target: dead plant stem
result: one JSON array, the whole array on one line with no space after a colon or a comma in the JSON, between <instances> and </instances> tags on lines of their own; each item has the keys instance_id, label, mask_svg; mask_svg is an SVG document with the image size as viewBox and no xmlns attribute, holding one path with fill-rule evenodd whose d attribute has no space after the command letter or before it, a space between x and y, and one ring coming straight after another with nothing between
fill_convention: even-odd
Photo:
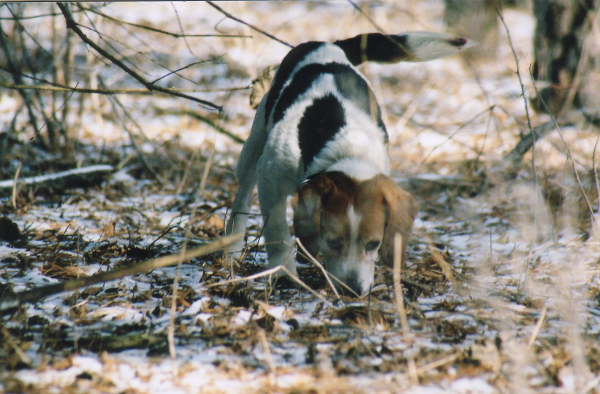
<instances>
[{"instance_id":1,"label":"dead plant stem","mask_svg":"<svg viewBox=\"0 0 600 394\"><path fill-rule=\"evenodd\" d=\"M546 315L547 309L548 308L544 305L540 316L537 321L528 343L528 348L531 348L535 342L536 339L540 331Z\"/></svg>"},{"instance_id":2,"label":"dead plant stem","mask_svg":"<svg viewBox=\"0 0 600 394\"><path fill-rule=\"evenodd\" d=\"M553 123L564 145L567 150L567 158L570 159L572 169L578 184L579 188L586 203L587 207L590 212L591 219L594 223L596 220L591 204L581 182L580 176L577 170L575 161L572 153L564 137L561 129L554 116L548 107L540 94L534 81L532 73L530 68L530 76L535 90L538 98L550 116ZM596 232L595 227L596 226L592 226L592 231Z\"/></svg>"},{"instance_id":3,"label":"dead plant stem","mask_svg":"<svg viewBox=\"0 0 600 394\"><path fill-rule=\"evenodd\" d=\"M264 351L267 364L269 368L270 372L270 377L272 381L276 373L276 368L270 348L270 345L264 329L258 327L258 336Z\"/></svg>"},{"instance_id":4,"label":"dead plant stem","mask_svg":"<svg viewBox=\"0 0 600 394\"><path fill-rule=\"evenodd\" d=\"M393 274L393 279L397 310L400 318L404 341L406 345L405 355L407 359L409 376L413 385L418 385L419 383L417 370L413 352L412 351L412 339L410 334L406 311L404 306L403 291L401 283L402 255L402 237L400 233L396 233L394 237L394 251Z\"/></svg>"},{"instance_id":5,"label":"dead plant stem","mask_svg":"<svg viewBox=\"0 0 600 394\"><path fill-rule=\"evenodd\" d=\"M212 2L210 1L206 1L209 5L216 9L227 17L248 27L280 43L289 47L290 48L294 48L294 46L285 42L266 32L240 19L225 11L221 8Z\"/></svg>"},{"instance_id":6,"label":"dead plant stem","mask_svg":"<svg viewBox=\"0 0 600 394\"><path fill-rule=\"evenodd\" d=\"M304 246L301 242L299 238L296 238L296 243L312 263L319 268L325 277L327 282L336 296L336 297L339 301L340 297L338 293L329 276L329 275L322 265L312 255Z\"/></svg>"},{"instance_id":7,"label":"dead plant stem","mask_svg":"<svg viewBox=\"0 0 600 394\"><path fill-rule=\"evenodd\" d=\"M21 168L22 163L19 161L17 169L15 173L13 184L12 195L12 200L11 198L13 208L16 210L17 208L16 196L17 192L17 183Z\"/></svg>"},{"instance_id":8,"label":"dead plant stem","mask_svg":"<svg viewBox=\"0 0 600 394\"><path fill-rule=\"evenodd\" d=\"M502 14L501 9L497 9L497 13L506 31L509 43L515 62L517 75L522 94L527 121L528 129L532 137L532 144L531 148L532 154L531 163L533 176L534 190L534 198L533 227L527 260L524 269L523 280L519 281L518 290L519 292L523 292L527 287L531 257L535 241L537 237L537 224L539 188L537 177L535 156L535 134L531 125L531 120L529 110L528 102L519 67L519 60L511 38L510 32Z\"/></svg>"}]
</instances>

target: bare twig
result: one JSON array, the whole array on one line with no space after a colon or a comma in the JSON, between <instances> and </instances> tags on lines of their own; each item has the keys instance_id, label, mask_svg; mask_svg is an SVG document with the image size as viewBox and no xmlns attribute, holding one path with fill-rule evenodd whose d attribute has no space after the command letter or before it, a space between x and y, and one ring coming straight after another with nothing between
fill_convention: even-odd
<instances>
[{"instance_id":1,"label":"bare twig","mask_svg":"<svg viewBox=\"0 0 600 394\"><path fill-rule=\"evenodd\" d=\"M111 89L76 88L73 88L48 81L47 80L26 75L21 73L16 73L22 76L30 79L35 80L49 84L50 86L20 84L11 84L0 81L0 87L16 90L30 90L71 92L108 95L121 94L146 95L150 95L154 93L159 94L165 94L170 95L170 92L195 93L228 92L235 91L248 90L252 88L247 86L218 89L195 89L173 88L169 88L169 92L152 92L145 88ZM0 65L0 70L10 71Z\"/></svg>"},{"instance_id":2,"label":"bare twig","mask_svg":"<svg viewBox=\"0 0 600 394\"><path fill-rule=\"evenodd\" d=\"M510 165L515 165L520 163L524 156L529 150L533 146L534 142L539 140L543 138L553 130L554 130L554 126L552 122L547 122L533 128L531 133L524 135L521 139L509 154L504 157L505 162Z\"/></svg>"},{"instance_id":3,"label":"bare twig","mask_svg":"<svg viewBox=\"0 0 600 394\"><path fill-rule=\"evenodd\" d=\"M236 135L220 126L215 123L208 118L194 111L190 110L169 110L161 108L157 106L153 106L154 110L155 110L157 115L168 115L189 116L195 119L212 127L220 133L225 135L229 137L237 143L244 144L245 140Z\"/></svg>"},{"instance_id":4,"label":"bare twig","mask_svg":"<svg viewBox=\"0 0 600 394\"><path fill-rule=\"evenodd\" d=\"M212 59L210 60L206 60L194 62L190 64L175 70L173 70L166 74L150 82L152 84L154 84L159 81L171 75L176 74L180 71L184 70L191 67L195 65L202 64L207 62L212 61Z\"/></svg>"},{"instance_id":5,"label":"bare twig","mask_svg":"<svg viewBox=\"0 0 600 394\"><path fill-rule=\"evenodd\" d=\"M178 12L173 2L171 1L170 3L175 13L176 18L181 32L181 35L191 55L197 58L197 55L193 53L193 52L188 42L181 23Z\"/></svg>"},{"instance_id":6,"label":"bare twig","mask_svg":"<svg viewBox=\"0 0 600 394\"><path fill-rule=\"evenodd\" d=\"M424 158L421 162L422 167L428 159L433 153L436 150L452 139L462 130L481 116L493 110L495 106L491 106L477 114L470 120L463 124L444 141L438 145L431 149L431 150Z\"/></svg>"},{"instance_id":7,"label":"bare twig","mask_svg":"<svg viewBox=\"0 0 600 394\"><path fill-rule=\"evenodd\" d=\"M532 80L533 86L540 101L550 116L553 123L564 145L567 150L567 156L570 160L573 172L575 176L580 190L583 196L587 206L590 212L592 221L596 221L592 206L584 189L579 175L573 155L562 133L561 129L554 116L548 107L540 94L534 81L533 76L530 68L530 76ZM592 226L593 231L595 231L595 226Z\"/></svg>"},{"instance_id":8,"label":"bare twig","mask_svg":"<svg viewBox=\"0 0 600 394\"><path fill-rule=\"evenodd\" d=\"M17 183L21 186L25 185L36 186L36 188L67 188L76 185L80 187L85 185L89 185L95 183L99 179L103 178L115 169L109 165L99 165L75 169L52 174L19 179ZM14 186L18 176L18 171L15 178L10 180L0 181L0 195L14 193Z\"/></svg>"},{"instance_id":9,"label":"bare twig","mask_svg":"<svg viewBox=\"0 0 600 394\"><path fill-rule=\"evenodd\" d=\"M430 371L440 367L447 364L451 363L459 357L463 352L456 352L437 360L422 366L416 368L419 375ZM394 377L397 382L399 380L410 379L410 374L401 374Z\"/></svg>"},{"instance_id":10,"label":"bare twig","mask_svg":"<svg viewBox=\"0 0 600 394\"><path fill-rule=\"evenodd\" d=\"M10 49L8 48L8 44L5 37L9 36L3 31L1 23L0 24L0 45L4 52L6 60L8 64L8 70L12 75L15 85L22 85L22 81L19 73L18 68L15 64L12 58ZM22 89L17 89L22 97L24 101L28 111L30 122L35 131L38 131L37 120L34 111L30 96L28 92Z\"/></svg>"},{"instance_id":11,"label":"bare twig","mask_svg":"<svg viewBox=\"0 0 600 394\"><path fill-rule=\"evenodd\" d=\"M275 375L276 371L276 367L270 350L270 345L266 336L264 329L260 328L258 330L258 336L264 351L266 357L266 361L269 368L271 375Z\"/></svg>"},{"instance_id":12,"label":"bare twig","mask_svg":"<svg viewBox=\"0 0 600 394\"><path fill-rule=\"evenodd\" d=\"M233 283L251 280L256 279L262 277L273 275L280 271L285 272L290 278L323 302L333 309L336 309L335 306L328 301L320 294L316 292L307 285L296 276L292 274L286 267L281 265L250 276L240 278L236 278L208 285L206 286L209 288L211 287L227 285Z\"/></svg>"},{"instance_id":13,"label":"bare twig","mask_svg":"<svg viewBox=\"0 0 600 394\"><path fill-rule=\"evenodd\" d=\"M2 335L4 339L10 346L22 362L28 365L32 364L31 360L20 347L15 341L10 333L3 324L1 327Z\"/></svg>"},{"instance_id":14,"label":"bare twig","mask_svg":"<svg viewBox=\"0 0 600 394\"><path fill-rule=\"evenodd\" d=\"M247 26L256 31L278 42L291 48L295 47L285 42L266 32L252 25L237 18L224 10L212 2L210 1L206 1L209 5L216 9L227 17L246 26Z\"/></svg>"},{"instance_id":15,"label":"bare twig","mask_svg":"<svg viewBox=\"0 0 600 394\"><path fill-rule=\"evenodd\" d=\"M376 28L376 30L380 33L385 34L384 30L368 15L357 5L351 0L347 1L362 15L367 19L372 26Z\"/></svg>"},{"instance_id":16,"label":"bare twig","mask_svg":"<svg viewBox=\"0 0 600 394\"><path fill-rule=\"evenodd\" d=\"M20 160L14 177L12 192L12 200L11 198L13 208L17 210L16 194L17 196L17 182L21 168L22 162L21 164Z\"/></svg>"},{"instance_id":17,"label":"bare twig","mask_svg":"<svg viewBox=\"0 0 600 394\"><path fill-rule=\"evenodd\" d=\"M296 243L312 263L318 267L322 272L326 279L329 285L338 299L340 299L339 293L337 291L330 278L328 273L320 263L313 257L311 253L309 253L301 242L300 239L296 238Z\"/></svg>"},{"instance_id":18,"label":"bare twig","mask_svg":"<svg viewBox=\"0 0 600 394\"><path fill-rule=\"evenodd\" d=\"M236 278L231 279L215 283L210 284L206 286L208 288L226 285L234 283L252 280L267 276L273 275L282 269L283 266L278 266L273 268L263 271L259 273L244 277Z\"/></svg>"},{"instance_id":19,"label":"bare twig","mask_svg":"<svg viewBox=\"0 0 600 394\"><path fill-rule=\"evenodd\" d=\"M66 3L56 3L65 17L67 25L67 28L75 32L84 42L113 63L126 72L149 90L152 91L156 90L157 91L188 99L196 102L208 107L221 111L222 107L215 104L214 103L168 89L153 85L114 56L99 46L85 35L74 20L70 10Z\"/></svg>"},{"instance_id":20,"label":"bare twig","mask_svg":"<svg viewBox=\"0 0 600 394\"><path fill-rule=\"evenodd\" d=\"M537 221L539 186L538 184L536 166L535 143L536 141L534 132L532 127L527 98L524 85L521 76L519 66L519 60L511 38L510 32L502 14L501 9L497 9L496 11L506 31L509 43L515 62L516 68L516 72L521 90L524 104L527 121L527 125L532 139L531 145L532 157L531 161L534 186L534 207L533 220L534 220L528 256L524 269L523 279L518 286L519 292L526 288L528 282L529 270L533 248L537 235Z\"/></svg>"},{"instance_id":21,"label":"bare twig","mask_svg":"<svg viewBox=\"0 0 600 394\"><path fill-rule=\"evenodd\" d=\"M89 11L103 17L108 20L121 24L127 25L138 28L170 36L175 38L190 37L213 37L220 38L218 37L233 38L252 38L252 36L235 34L180 34L166 31L152 27L130 22L125 21L100 12L94 9L79 6L80 10ZM54 14L57 15L62 15L60 14Z\"/></svg>"},{"instance_id":22,"label":"bare twig","mask_svg":"<svg viewBox=\"0 0 600 394\"><path fill-rule=\"evenodd\" d=\"M85 277L51 285L40 287L0 299L0 315L15 309L20 304L27 302L35 302L47 296L67 291L74 290L97 283L107 282L113 280L122 278L131 275L145 273L155 269L170 266L177 264L181 261L186 261L195 258L220 250L233 243L238 241L242 238L243 234L236 234L221 238L211 243L187 252L182 257L180 253L149 260L115 270L88 277Z\"/></svg>"},{"instance_id":23,"label":"bare twig","mask_svg":"<svg viewBox=\"0 0 600 394\"><path fill-rule=\"evenodd\" d=\"M404 129L405 125L416 111L424 96L426 92L430 90L433 86L435 82L435 77L429 77L413 98L411 102L398 121L396 126L400 132Z\"/></svg>"},{"instance_id":24,"label":"bare twig","mask_svg":"<svg viewBox=\"0 0 600 394\"><path fill-rule=\"evenodd\" d=\"M45 122L36 132L33 137L30 138L30 141L33 141L47 124L48 125L50 129L51 125L51 121L60 110L67 107L67 103L71 98L74 92L72 91L65 99L62 104L58 109L54 111L50 117L46 117L46 116L43 111L41 111L44 116L45 120ZM79 82L78 82L75 87L76 89L79 84ZM40 98L40 102L42 101Z\"/></svg>"},{"instance_id":25,"label":"bare twig","mask_svg":"<svg viewBox=\"0 0 600 394\"><path fill-rule=\"evenodd\" d=\"M112 41L128 49L134 53L143 57L159 67L169 71L170 74L174 74L183 79L194 84L198 85L198 82L195 81L184 76L178 72L171 69L140 50L129 45L127 43L120 40L105 33L98 31L95 26L91 27L80 25L78 27L89 30L95 33L103 39L107 46L113 49L115 52L120 53L119 49L112 45L108 40ZM130 60L125 55L121 55L122 61L130 63L132 67L143 73L145 73L138 65ZM218 60L221 56L205 61L210 62ZM151 45L145 43L147 48L151 48ZM143 42L141 39L137 38Z\"/></svg>"},{"instance_id":26,"label":"bare twig","mask_svg":"<svg viewBox=\"0 0 600 394\"><path fill-rule=\"evenodd\" d=\"M161 185L163 184L163 181L152 167L146 158L144 154L138 145L134 135L126 124L123 118L121 118L122 126L130 138L131 143L139 159L148 171L157 182ZM118 112L115 104L119 105L124 112L127 117L127 113L123 106L117 98L113 96L109 96L113 109L114 114L117 116Z\"/></svg>"},{"instance_id":27,"label":"bare twig","mask_svg":"<svg viewBox=\"0 0 600 394\"><path fill-rule=\"evenodd\" d=\"M540 331L546 315L547 309L548 308L544 305L540 316L537 321L528 343L528 347L531 348L535 342L536 339Z\"/></svg>"}]
</instances>

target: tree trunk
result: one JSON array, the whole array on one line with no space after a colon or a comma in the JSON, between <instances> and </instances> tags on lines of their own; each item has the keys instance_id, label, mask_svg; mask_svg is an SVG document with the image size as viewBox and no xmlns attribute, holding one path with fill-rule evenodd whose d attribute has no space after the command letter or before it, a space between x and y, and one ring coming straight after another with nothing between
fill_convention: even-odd
<instances>
[{"instance_id":1,"label":"tree trunk","mask_svg":"<svg viewBox=\"0 0 600 394\"><path fill-rule=\"evenodd\" d=\"M536 22L534 45L535 62L533 68L533 76L536 81L545 82L544 86L539 83L538 88L545 107L538 96L532 100L534 107L541 111L549 111L556 116L562 115L569 109L575 107L596 117L600 112L600 48L598 27L597 14L595 10L598 0L534 0L533 9Z\"/></svg>"}]
</instances>

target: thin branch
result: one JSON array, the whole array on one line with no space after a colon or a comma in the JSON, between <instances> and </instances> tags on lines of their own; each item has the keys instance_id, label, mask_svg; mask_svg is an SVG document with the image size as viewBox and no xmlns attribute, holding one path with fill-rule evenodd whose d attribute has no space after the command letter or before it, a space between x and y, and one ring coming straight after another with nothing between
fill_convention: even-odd
<instances>
[{"instance_id":1,"label":"thin branch","mask_svg":"<svg viewBox=\"0 0 600 394\"><path fill-rule=\"evenodd\" d=\"M591 219L596 222L596 220L591 203L588 198L583 187L579 174L576 168L576 164L572 153L562 133L561 129L554 116L546 104L538 90L536 85L533 79L533 76L530 67L530 75L533 85L533 86L540 101L550 116L561 139L564 145L567 150L567 156L571 162L573 171L575 176L580 190L583 196L587 206L591 214ZM594 229L594 226L591 227Z\"/></svg>"},{"instance_id":2,"label":"thin branch","mask_svg":"<svg viewBox=\"0 0 600 394\"><path fill-rule=\"evenodd\" d=\"M382 28L368 15L357 5L351 0L347 0L360 14L366 18L369 22L379 33L386 34Z\"/></svg>"},{"instance_id":3,"label":"thin branch","mask_svg":"<svg viewBox=\"0 0 600 394\"><path fill-rule=\"evenodd\" d=\"M501 9L497 9L496 11L506 31L509 43L515 62L516 68L516 72L521 90L524 104L527 121L527 125L531 135L532 141L531 146L532 156L531 161L535 194L534 199L533 228L528 255L524 269L523 281L519 283L518 287L519 291L526 288L529 275L529 269L534 245L537 235L537 222L538 200L539 189L536 170L535 153L535 134L532 127L527 98L524 85L521 76L519 66L519 60L512 42L510 32L502 14Z\"/></svg>"},{"instance_id":4,"label":"thin branch","mask_svg":"<svg viewBox=\"0 0 600 394\"><path fill-rule=\"evenodd\" d=\"M220 282L207 285L208 288L213 287L227 285L233 283L251 280L258 278L275 274L280 271L285 272L292 280L296 282L306 290L326 304L333 309L338 309L328 301L320 294L315 291L307 285L296 276L291 273L285 266L279 265L279 266L266 270L257 274L251 275L246 277L236 278Z\"/></svg>"},{"instance_id":5,"label":"thin branch","mask_svg":"<svg viewBox=\"0 0 600 394\"><path fill-rule=\"evenodd\" d=\"M12 337L12 336L6 327L3 324L1 327L1 331L5 341L9 344L12 349L22 362L30 366L32 365L32 361L20 347Z\"/></svg>"},{"instance_id":6,"label":"thin branch","mask_svg":"<svg viewBox=\"0 0 600 394\"><path fill-rule=\"evenodd\" d=\"M434 151L442 146L453 138L461 131L467 126L486 113L493 111L495 106L493 104L492 106L482 111L476 115L470 120L463 124L444 141L438 145L431 149L431 150L425 157L421 162L422 167L428 159L433 153Z\"/></svg>"},{"instance_id":7,"label":"thin branch","mask_svg":"<svg viewBox=\"0 0 600 394\"><path fill-rule=\"evenodd\" d=\"M98 182L115 169L109 165L96 165L50 174L18 179L18 171L14 179L6 180L0 180L0 195L15 193L14 188L15 180L20 187L27 186L33 186L37 189L55 188L56 189L74 187L83 187Z\"/></svg>"},{"instance_id":8,"label":"thin branch","mask_svg":"<svg viewBox=\"0 0 600 394\"><path fill-rule=\"evenodd\" d=\"M141 149L139 147L132 132L126 124L124 119L121 117L122 127L126 131L130 138L131 144L135 150L138 157L145 167L159 184L163 186L163 181L153 168L150 165ZM113 107L113 111L115 115L118 114L117 110L116 105L119 105L127 117L128 114L123 105L119 102L117 98L113 96L109 96L111 104Z\"/></svg>"},{"instance_id":9,"label":"thin branch","mask_svg":"<svg viewBox=\"0 0 600 394\"><path fill-rule=\"evenodd\" d=\"M84 42L113 63L126 72L149 90L151 91L155 90L161 92L188 99L209 107L222 111L222 107L208 101L174 91L170 89L152 85L152 84L115 57L99 46L85 35L74 20L69 7L66 3L56 3L61 10L66 20L67 28L70 29L78 35Z\"/></svg>"},{"instance_id":10,"label":"thin branch","mask_svg":"<svg viewBox=\"0 0 600 394\"><path fill-rule=\"evenodd\" d=\"M17 72L18 68L11 57L7 42L4 36L8 36L3 30L0 22L0 45L4 51L5 57L8 63L9 69L8 71L12 74L13 80L16 85L22 85L21 75ZM27 91L20 89L18 90L24 101L27 108L30 121L33 128L37 132L38 128L37 125L37 121L29 93Z\"/></svg>"},{"instance_id":11,"label":"thin branch","mask_svg":"<svg viewBox=\"0 0 600 394\"><path fill-rule=\"evenodd\" d=\"M174 71L157 61L143 52L123 42L116 38L100 32L94 27L89 27L78 23L79 27L89 30L99 35L104 41L115 53L121 53L110 41L120 45L130 50L133 54L142 56L154 64L170 72ZM128 58L128 54L121 55L121 60L125 62L130 63L132 67L138 70L148 76L152 75L151 74L143 70L134 62ZM198 85L198 83L175 72L176 75L183 79L196 85ZM151 49L151 45L149 45L139 38L134 35L131 36L138 38L147 48Z\"/></svg>"},{"instance_id":12,"label":"thin branch","mask_svg":"<svg viewBox=\"0 0 600 394\"><path fill-rule=\"evenodd\" d=\"M6 314L18 307L18 305L27 302L36 302L43 298L53 294L74 290L97 283L102 283L132 275L146 273L155 269L174 265L181 261L185 261L205 255L222 249L231 244L239 241L243 237L242 233L221 238L211 243L187 252L183 256L179 253L154 259L148 260L126 267L88 277L84 277L50 285L36 288L0 299L0 315Z\"/></svg>"},{"instance_id":13,"label":"thin branch","mask_svg":"<svg viewBox=\"0 0 600 394\"><path fill-rule=\"evenodd\" d=\"M192 56L193 56L197 58L199 57L194 53L193 52L188 42L184 32L178 12L173 2L171 1L170 3L175 13L175 14L178 24L180 30L184 41L188 50Z\"/></svg>"},{"instance_id":14,"label":"thin branch","mask_svg":"<svg viewBox=\"0 0 600 394\"><path fill-rule=\"evenodd\" d=\"M195 119L212 127L220 133L225 135L229 137L238 143L243 144L245 143L245 140L236 135L220 126L215 123L206 117L191 110L166 110L157 106L153 106L154 110L155 110L157 115L168 115L189 116Z\"/></svg>"},{"instance_id":15,"label":"thin branch","mask_svg":"<svg viewBox=\"0 0 600 394\"><path fill-rule=\"evenodd\" d=\"M33 141L47 124L48 125L50 129L52 119L55 117L56 113L57 113L66 106L68 101L70 100L74 93L74 91L71 92L71 93L57 110L55 110L49 118L41 111L44 116L45 120L44 124L41 126L39 130L37 130L33 137L30 138L30 141ZM79 82L78 82L75 87L76 89L79 84Z\"/></svg>"},{"instance_id":16,"label":"thin branch","mask_svg":"<svg viewBox=\"0 0 600 394\"><path fill-rule=\"evenodd\" d=\"M266 336L264 329L258 327L258 337L261 343L268 367L269 367L270 377L273 378L276 371L276 367L270 349L270 345Z\"/></svg>"},{"instance_id":17,"label":"thin branch","mask_svg":"<svg viewBox=\"0 0 600 394\"><path fill-rule=\"evenodd\" d=\"M212 59L210 60L206 60L194 62L188 65L182 67L176 70L173 70L166 74L152 81L151 84L154 84L159 81L171 75L175 74L179 75L178 72L186 69L191 67L195 65L201 64L212 61L216 60L217 59Z\"/></svg>"},{"instance_id":18,"label":"thin branch","mask_svg":"<svg viewBox=\"0 0 600 394\"><path fill-rule=\"evenodd\" d=\"M256 31L280 43L289 47L290 48L294 48L294 46L285 42L266 32L252 25L237 18L224 10L212 2L210 1L206 1L209 5L216 9L227 17L246 26L247 26Z\"/></svg>"},{"instance_id":19,"label":"thin branch","mask_svg":"<svg viewBox=\"0 0 600 394\"><path fill-rule=\"evenodd\" d=\"M122 24L128 25L134 27L143 29L161 34L167 35L176 38L189 37L193 38L196 37L215 37L244 38L254 38L251 36L246 35L228 34L182 34L174 33L162 30L152 27L134 23L121 20L116 18L100 12L96 10L80 6L78 7L82 10L89 11L103 17L104 18L117 23ZM61 15L60 13L55 15Z\"/></svg>"},{"instance_id":20,"label":"thin branch","mask_svg":"<svg viewBox=\"0 0 600 394\"><path fill-rule=\"evenodd\" d=\"M52 91L57 91L96 94L108 95L121 94L144 95L149 95L154 93L145 88L113 89L72 88L22 74L22 76L50 84L51 86L32 85L20 84L11 84L0 81L0 87L2 87L14 90L29 90ZM188 89L168 88L169 92L155 92L161 94L166 94L171 95L171 92L209 93L214 92L226 92L246 90L251 88L247 86L242 87L237 87L221 89ZM4 70L4 68L0 66L0 70Z\"/></svg>"},{"instance_id":21,"label":"thin branch","mask_svg":"<svg viewBox=\"0 0 600 394\"><path fill-rule=\"evenodd\" d=\"M17 192L17 183L21 168L22 163L19 161L17 169L15 173L13 184L12 193L12 200L11 198L13 208L16 210L17 208L16 196Z\"/></svg>"},{"instance_id":22,"label":"thin branch","mask_svg":"<svg viewBox=\"0 0 600 394\"><path fill-rule=\"evenodd\" d=\"M340 296L332 282L329 276L329 275L322 265L313 257L311 253L309 253L302 243L299 238L296 238L296 243L312 263L320 269L325 277L329 285L332 289L338 300L340 299Z\"/></svg>"},{"instance_id":23,"label":"thin branch","mask_svg":"<svg viewBox=\"0 0 600 394\"><path fill-rule=\"evenodd\" d=\"M554 126L552 122L547 122L533 128L531 133L524 135L521 139L515 146L511 152L504 157L504 159L508 164L513 165L519 164L525 155L534 144L535 141L539 141L543 138L553 130L554 130Z\"/></svg>"},{"instance_id":24,"label":"thin branch","mask_svg":"<svg viewBox=\"0 0 600 394\"><path fill-rule=\"evenodd\" d=\"M47 13L49 14L44 14L28 16L22 16L14 18L12 16L11 18L7 17L0 17L0 21L3 20L11 20L9 21L17 20L26 20L35 19L53 16L57 16L64 15L61 13ZM81 11L73 11L73 13L79 13L83 11ZM95 10L91 9L87 9L92 12ZM107 4L105 4L100 7L103 7Z\"/></svg>"},{"instance_id":25,"label":"thin branch","mask_svg":"<svg viewBox=\"0 0 600 394\"><path fill-rule=\"evenodd\" d=\"M533 331L528 342L528 348L531 348L535 342L536 339L540 331L546 315L547 309L546 305L544 305L540 316L537 321Z\"/></svg>"}]
</instances>

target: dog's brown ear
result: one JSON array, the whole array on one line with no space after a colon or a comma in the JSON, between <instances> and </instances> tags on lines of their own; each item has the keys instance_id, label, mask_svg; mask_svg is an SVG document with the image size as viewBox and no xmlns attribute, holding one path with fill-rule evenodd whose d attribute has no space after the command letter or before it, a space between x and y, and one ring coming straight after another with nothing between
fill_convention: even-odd
<instances>
[{"instance_id":1,"label":"dog's brown ear","mask_svg":"<svg viewBox=\"0 0 600 394\"><path fill-rule=\"evenodd\" d=\"M382 196L387 209L386 225L382 245L379 251L380 260L385 264L389 266L393 266L394 242L394 235L399 232L402 236L402 249L401 256L402 266L404 263L406 246L412 231L413 222L418 212L418 204L414 198L407 192L400 187L391 179L387 177L382 177L378 183L378 189Z\"/></svg>"},{"instance_id":2,"label":"dog's brown ear","mask_svg":"<svg viewBox=\"0 0 600 394\"><path fill-rule=\"evenodd\" d=\"M294 213L293 218L294 231L295 235L306 249L315 257L319 252L319 235L320 223L321 201L321 196L318 189L309 184L299 188L291 201Z\"/></svg>"}]
</instances>

